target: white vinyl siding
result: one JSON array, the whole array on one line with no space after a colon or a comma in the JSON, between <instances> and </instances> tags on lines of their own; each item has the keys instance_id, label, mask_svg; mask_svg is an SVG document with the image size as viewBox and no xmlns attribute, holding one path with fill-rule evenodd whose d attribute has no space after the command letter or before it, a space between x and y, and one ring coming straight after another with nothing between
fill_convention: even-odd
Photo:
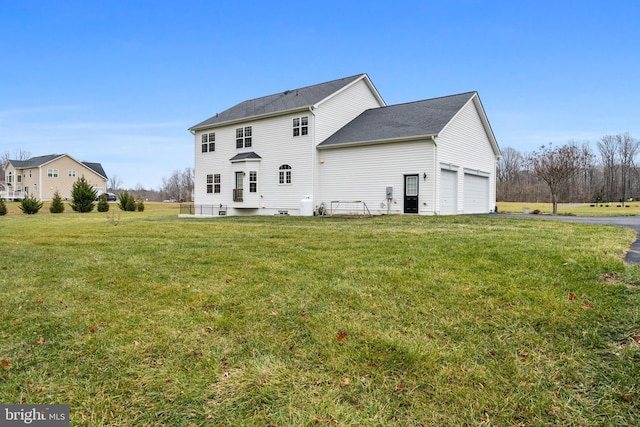
<instances>
[{"instance_id":1,"label":"white vinyl siding","mask_svg":"<svg viewBox=\"0 0 640 427\"><path fill-rule=\"evenodd\" d=\"M484 213L488 213L495 204L495 176L496 158L474 102L470 100L459 112L445 128L437 139L438 147L438 162L443 163L448 163L459 165L461 169L458 175L457 185L458 213L478 213L475 207L473 212L466 212L465 193L465 183L463 169L477 170L490 172L487 178L489 187L486 194Z\"/></svg>"},{"instance_id":2,"label":"white vinyl siding","mask_svg":"<svg viewBox=\"0 0 640 427\"><path fill-rule=\"evenodd\" d=\"M319 154L319 195L316 205L323 202L328 209L332 200L355 201L364 201L372 214L387 214L386 187L393 187L393 199L389 213L402 213L404 202L404 175L418 174L419 178L418 188L419 192L419 214L434 214L433 172L434 148L432 141L417 141L415 142L393 143L356 147L351 147L321 150ZM427 178L423 178L426 172Z\"/></svg>"},{"instance_id":3,"label":"white vinyl siding","mask_svg":"<svg viewBox=\"0 0 640 427\"><path fill-rule=\"evenodd\" d=\"M320 143L351 121L367 109L380 107L382 106L364 81L360 80L346 89L323 102L319 106L314 112L317 117L315 131L316 145Z\"/></svg>"}]
</instances>

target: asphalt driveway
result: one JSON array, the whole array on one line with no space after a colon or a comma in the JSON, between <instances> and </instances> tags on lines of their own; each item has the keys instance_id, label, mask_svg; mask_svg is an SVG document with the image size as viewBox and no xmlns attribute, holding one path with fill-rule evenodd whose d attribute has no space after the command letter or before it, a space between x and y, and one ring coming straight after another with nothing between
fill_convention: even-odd
<instances>
[{"instance_id":1,"label":"asphalt driveway","mask_svg":"<svg viewBox=\"0 0 640 427\"><path fill-rule=\"evenodd\" d=\"M503 214L508 216L519 217L529 219L550 220L554 220L592 224L613 225L630 228L636 231L637 235L636 239L631 245L625 257L624 261L633 264L640 264L640 239L637 238L640 236L640 216L603 217L586 217L564 216L541 215L525 214Z\"/></svg>"}]
</instances>

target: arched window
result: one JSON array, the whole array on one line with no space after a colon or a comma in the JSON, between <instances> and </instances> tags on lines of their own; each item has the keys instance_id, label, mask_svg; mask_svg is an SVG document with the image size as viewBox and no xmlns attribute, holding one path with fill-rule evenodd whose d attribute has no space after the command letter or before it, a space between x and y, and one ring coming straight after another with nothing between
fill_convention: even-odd
<instances>
[{"instance_id":1,"label":"arched window","mask_svg":"<svg viewBox=\"0 0 640 427\"><path fill-rule=\"evenodd\" d=\"M290 165L284 164L279 167L279 184L291 184L292 182L292 177L291 173L292 169Z\"/></svg>"}]
</instances>

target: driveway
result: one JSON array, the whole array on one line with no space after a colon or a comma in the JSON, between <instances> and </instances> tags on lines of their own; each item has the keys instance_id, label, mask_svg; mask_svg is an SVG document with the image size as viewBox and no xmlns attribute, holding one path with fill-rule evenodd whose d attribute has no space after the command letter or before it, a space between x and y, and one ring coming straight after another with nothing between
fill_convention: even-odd
<instances>
[{"instance_id":1,"label":"driveway","mask_svg":"<svg viewBox=\"0 0 640 427\"><path fill-rule=\"evenodd\" d=\"M587 217L540 215L526 214L503 214L509 216L531 219L550 220L555 220L584 223L590 224L613 225L630 228L636 231L637 235L636 239L631 245L625 257L624 261L633 264L640 264L640 239L637 238L640 236L640 216L603 217Z\"/></svg>"}]
</instances>

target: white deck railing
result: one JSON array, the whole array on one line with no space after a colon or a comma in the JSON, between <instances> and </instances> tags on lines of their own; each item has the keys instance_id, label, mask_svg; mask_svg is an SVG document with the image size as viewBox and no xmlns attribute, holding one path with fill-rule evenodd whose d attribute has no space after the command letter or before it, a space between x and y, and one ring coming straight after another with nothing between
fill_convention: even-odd
<instances>
[{"instance_id":1,"label":"white deck railing","mask_svg":"<svg viewBox=\"0 0 640 427\"><path fill-rule=\"evenodd\" d=\"M0 197L1 197L5 200L14 200L23 199L26 195L24 191L17 191L10 190L6 191L0 191Z\"/></svg>"}]
</instances>

